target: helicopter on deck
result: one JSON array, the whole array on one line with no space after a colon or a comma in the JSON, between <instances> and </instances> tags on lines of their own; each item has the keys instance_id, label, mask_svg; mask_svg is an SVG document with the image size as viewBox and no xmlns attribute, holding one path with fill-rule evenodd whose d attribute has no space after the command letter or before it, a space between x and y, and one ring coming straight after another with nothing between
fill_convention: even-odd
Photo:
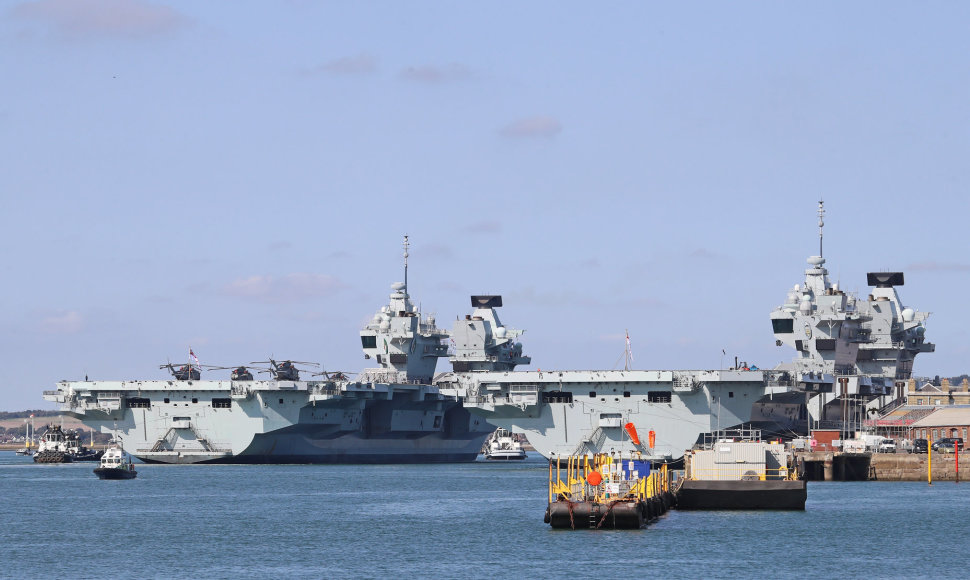
<instances>
[{"instance_id":1,"label":"helicopter on deck","mask_svg":"<svg viewBox=\"0 0 970 580\"><path fill-rule=\"evenodd\" d=\"M340 382L349 380L349 375L356 374L342 371L328 371L324 370L318 373L315 373L311 376L324 376L326 381L333 382Z\"/></svg>"},{"instance_id":2,"label":"helicopter on deck","mask_svg":"<svg viewBox=\"0 0 970 580\"><path fill-rule=\"evenodd\" d=\"M231 370L230 380L235 381L253 381L254 377L249 367L245 366L232 367L220 366L204 366L208 370Z\"/></svg>"},{"instance_id":3,"label":"helicopter on deck","mask_svg":"<svg viewBox=\"0 0 970 580\"><path fill-rule=\"evenodd\" d=\"M201 377L201 367L191 363L176 366L170 362L159 366L160 369L168 369L175 379L180 381L187 380L199 380Z\"/></svg>"},{"instance_id":4,"label":"helicopter on deck","mask_svg":"<svg viewBox=\"0 0 970 580\"><path fill-rule=\"evenodd\" d=\"M318 363L285 360L279 363L271 357L268 361L258 361L251 364L267 364L272 365L267 369L258 372L270 372L277 381L299 381L299 370L296 365L302 365L319 367Z\"/></svg>"}]
</instances>

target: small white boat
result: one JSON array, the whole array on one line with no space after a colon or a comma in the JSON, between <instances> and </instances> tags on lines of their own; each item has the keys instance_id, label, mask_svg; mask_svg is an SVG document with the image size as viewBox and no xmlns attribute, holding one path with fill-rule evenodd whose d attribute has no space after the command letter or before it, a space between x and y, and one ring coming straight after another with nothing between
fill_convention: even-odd
<instances>
[{"instance_id":1,"label":"small white boat","mask_svg":"<svg viewBox=\"0 0 970 580\"><path fill-rule=\"evenodd\" d=\"M498 428L486 441L483 450L486 460L524 460L526 457L526 453L517 439L511 432L502 428Z\"/></svg>"},{"instance_id":2,"label":"small white boat","mask_svg":"<svg viewBox=\"0 0 970 580\"><path fill-rule=\"evenodd\" d=\"M116 443L106 449L100 460L100 466L93 471L101 479L132 479L136 477L137 473L133 466L131 456L125 452L120 444Z\"/></svg>"}]
</instances>

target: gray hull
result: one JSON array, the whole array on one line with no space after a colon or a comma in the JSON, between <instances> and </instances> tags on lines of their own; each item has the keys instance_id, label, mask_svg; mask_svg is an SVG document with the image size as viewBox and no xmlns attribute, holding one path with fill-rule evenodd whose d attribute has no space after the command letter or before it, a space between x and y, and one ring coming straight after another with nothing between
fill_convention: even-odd
<instances>
[{"instance_id":1,"label":"gray hull","mask_svg":"<svg viewBox=\"0 0 970 580\"><path fill-rule=\"evenodd\" d=\"M336 464L439 463L471 462L476 460L480 447L489 433L485 432L470 434L467 438L445 439L437 435L417 434L402 434L392 438L368 439L357 433L344 434L334 437L316 438L317 426L309 425L303 426L299 425L274 432L257 435L250 446L239 454L204 458L195 453L175 453L162 456L140 456L142 460L149 463L212 463L235 464Z\"/></svg>"},{"instance_id":2,"label":"gray hull","mask_svg":"<svg viewBox=\"0 0 970 580\"><path fill-rule=\"evenodd\" d=\"M304 464L435 463L475 461L484 441L495 428L480 417L473 417L455 398L443 396L434 385L404 384L255 381L244 383L224 381L142 381L134 382L85 382L63 383L56 396L61 397L67 413L82 420L88 427L120 437L130 454L147 463L191 464L196 463L300 463Z\"/></svg>"}]
</instances>

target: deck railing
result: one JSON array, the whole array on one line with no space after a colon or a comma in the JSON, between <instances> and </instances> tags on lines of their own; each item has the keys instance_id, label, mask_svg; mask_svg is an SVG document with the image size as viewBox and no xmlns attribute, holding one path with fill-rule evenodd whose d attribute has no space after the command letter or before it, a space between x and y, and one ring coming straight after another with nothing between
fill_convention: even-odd
<instances>
[{"instance_id":1,"label":"deck railing","mask_svg":"<svg viewBox=\"0 0 970 580\"><path fill-rule=\"evenodd\" d=\"M548 499L551 504L561 497L573 501L610 502L620 500L641 500L650 499L670 491L670 472L665 464L647 474L634 476L633 472L622 468L623 461L635 461L643 463L640 459L616 457L606 454L570 456L565 458L566 468L562 469L562 459L555 458L550 461L549 469Z\"/></svg>"}]
</instances>

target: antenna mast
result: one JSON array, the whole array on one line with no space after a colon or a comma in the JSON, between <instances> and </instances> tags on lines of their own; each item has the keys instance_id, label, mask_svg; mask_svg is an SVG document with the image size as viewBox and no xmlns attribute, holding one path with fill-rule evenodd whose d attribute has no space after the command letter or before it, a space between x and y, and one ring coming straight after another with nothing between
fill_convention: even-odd
<instances>
[{"instance_id":1,"label":"antenna mast","mask_svg":"<svg viewBox=\"0 0 970 580\"><path fill-rule=\"evenodd\" d=\"M406 296L408 294L407 287L407 280L408 262L407 262L409 255L408 248L409 250L409 236L404 234L404 238L403 245L404 251L403 255L404 259L404 291Z\"/></svg>"},{"instance_id":2,"label":"antenna mast","mask_svg":"<svg viewBox=\"0 0 970 580\"><path fill-rule=\"evenodd\" d=\"M824 200L819 200L818 214L819 238L819 256L824 258L823 251L823 229L824 223L823 219L825 211L824 208Z\"/></svg>"},{"instance_id":3,"label":"antenna mast","mask_svg":"<svg viewBox=\"0 0 970 580\"><path fill-rule=\"evenodd\" d=\"M630 371L630 364L632 360L632 350L631 350L629 333L628 329L625 329L626 334L625 357L625 371Z\"/></svg>"}]
</instances>

